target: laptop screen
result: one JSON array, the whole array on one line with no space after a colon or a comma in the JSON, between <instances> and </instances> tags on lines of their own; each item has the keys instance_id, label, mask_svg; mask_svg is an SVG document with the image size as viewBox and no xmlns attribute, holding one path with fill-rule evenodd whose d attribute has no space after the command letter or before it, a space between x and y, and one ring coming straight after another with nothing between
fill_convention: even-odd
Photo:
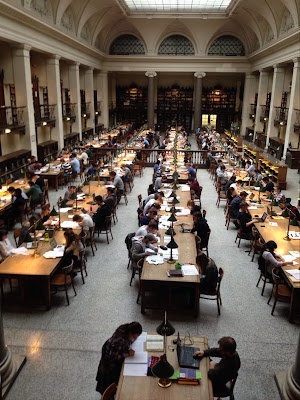
<instances>
[{"instance_id":1,"label":"laptop screen","mask_svg":"<svg viewBox=\"0 0 300 400\"><path fill-rule=\"evenodd\" d=\"M264 213L261 218L262 218L262 222L263 220L264 222L267 217L267 213L265 211Z\"/></svg>"},{"instance_id":2,"label":"laptop screen","mask_svg":"<svg viewBox=\"0 0 300 400\"><path fill-rule=\"evenodd\" d=\"M52 238L50 241L50 243L52 250L57 246L57 242L56 242L55 238Z\"/></svg>"}]
</instances>

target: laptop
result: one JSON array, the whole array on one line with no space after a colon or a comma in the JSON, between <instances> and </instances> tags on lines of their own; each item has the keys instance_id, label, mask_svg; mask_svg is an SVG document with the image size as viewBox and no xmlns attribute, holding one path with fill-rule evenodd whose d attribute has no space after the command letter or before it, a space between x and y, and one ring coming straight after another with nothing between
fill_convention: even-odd
<instances>
[{"instance_id":1,"label":"laptop","mask_svg":"<svg viewBox=\"0 0 300 400\"><path fill-rule=\"evenodd\" d=\"M268 215L273 216L277 216L277 213L275 211L271 211L271 210L267 205L267 211Z\"/></svg>"},{"instance_id":2,"label":"laptop","mask_svg":"<svg viewBox=\"0 0 300 400\"><path fill-rule=\"evenodd\" d=\"M193 356L195 352L201 350L198 348L187 346L182 345L179 333L178 331L177 342L177 354L179 366L183 368L188 368L199 369L200 365L200 360L198 359L194 359Z\"/></svg>"},{"instance_id":3,"label":"laptop","mask_svg":"<svg viewBox=\"0 0 300 400\"><path fill-rule=\"evenodd\" d=\"M258 222L265 222L265 221L267 217L267 213L265 212L264 212L261 218L254 218L258 220Z\"/></svg>"},{"instance_id":4,"label":"laptop","mask_svg":"<svg viewBox=\"0 0 300 400\"><path fill-rule=\"evenodd\" d=\"M57 245L57 243L55 239L56 238L52 238L50 241L50 245L53 251L54 250L59 250L64 251L65 246L63 245Z\"/></svg>"}]
</instances>

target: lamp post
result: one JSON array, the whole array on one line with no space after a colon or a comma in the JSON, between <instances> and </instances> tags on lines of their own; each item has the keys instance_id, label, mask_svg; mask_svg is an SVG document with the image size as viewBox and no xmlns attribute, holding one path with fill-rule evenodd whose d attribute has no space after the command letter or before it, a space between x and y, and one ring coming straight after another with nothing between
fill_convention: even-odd
<instances>
[{"instance_id":1,"label":"lamp post","mask_svg":"<svg viewBox=\"0 0 300 400\"><path fill-rule=\"evenodd\" d=\"M167 247L171 249L171 251L170 258L166 261L171 264L174 263L175 263L175 261L177 260L173 259L173 252L172 254L173 249L179 248L178 247L178 246L173 237L173 235L171 235L171 239L170 241L167 245Z\"/></svg>"}]
</instances>

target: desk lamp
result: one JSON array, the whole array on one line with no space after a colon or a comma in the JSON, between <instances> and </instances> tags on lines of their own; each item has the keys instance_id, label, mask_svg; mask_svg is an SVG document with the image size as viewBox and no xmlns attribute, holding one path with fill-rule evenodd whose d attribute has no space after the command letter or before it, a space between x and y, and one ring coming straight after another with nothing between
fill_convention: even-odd
<instances>
[{"instance_id":1,"label":"desk lamp","mask_svg":"<svg viewBox=\"0 0 300 400\"><path fill-rule=\"evenodd\" d=\"M83 185L84 186L89 186L89 189L88 196L90 196L90 188L91 190L90 183L90 177L87 177L84 182Z\"/></svg>"},{"instance_id":2,"label":"desk lamp","mask_svg":"<svg viewBox=\"0 0 300 400\"><path fill-rule=\"evenodd\" d=\"M73 210L77 211L79 210L78 205L78 193L83 193L83 192L80 186L79 185L76 189L75 195L76 193L75 202L75 209Z\"/></svg>"},{"instance_id":3,"label":"desk lamp","mask_svg":"<svg viewBox=\"0 0 300 400\"><path fill-rule=\"evenodd\" d=\"M172 250L178 248L178 246L173 237L173 235L171 235L171 239L170 241L167 245L167 247L171 249L171 251L170 258L166 261L171 264L174 263L175 263L176 259L175 261L173 258Z\"/></svg>"},{"instance_id":4,"label":"desk lamp","mask_svg":"<svg viewBox=\"0 0 300 400\"><path fill-rule=\"evenodd\" d=\"M55 217L59 215L57 211L55 210L54 205L51 212L50 211L50 216L55 216Z\"/></svg>"},{"instance_id":5,"label":"desk lamp","mask_svg":"<svg viewBox=\"0 0 300 400\"><path fill-rule=\"evenodd\" d=\"M287 234L283 239L287 241L290 241L291 239L289 235L289 229L290 225L294 226L298 226L298 222L296 216L292 211L287 208L286 208L284 212L287 212L289 214L288 223ZM291 221L292 217L293 219L291 223Z\"/></svg>"},{"instance_id":6,"label":"desk lamp","mask_svg":"<svg viewBox=\"0 0 300 400\"><path fill-rule=\"evenodd\" d=\"M168 378L174 374L174 369L171 364L168 363L166 353L166 337L172 335L175 331L174 327L168 322L167 318L167 314L165 311L164 321L158 326L156 330L158 334L164 336L164 353L161 357L159 361L153 366L151 370L154 376L159 377L158 385L163 388L167 388L171 386L171 383Z\"/></svg>"},{"instance_id":7,"label":"desk lamp","mask_svg":"<svg viewBox=\"0 0 300 400\"><path fill-rule=\"evenodd\" d=\"M165 233L167 235L175 236L176 234L175 230L174 229L173 223L177 221L176 217L174 212L173 211L171 215L168 219L168 221L172 222L172 224L169 228Z\"/></svg>"},{"instance_id":8,"label":"desk lamp","mask_svg":"<svg viewBox=\"0 0 300 400\"><path fill-rule=\"evenodd\" d=\"M179 200L178 201L176 194L173 198L172 202L170 203L174 206L176 204L180 203Z\"/></svg>"}]
</instances>

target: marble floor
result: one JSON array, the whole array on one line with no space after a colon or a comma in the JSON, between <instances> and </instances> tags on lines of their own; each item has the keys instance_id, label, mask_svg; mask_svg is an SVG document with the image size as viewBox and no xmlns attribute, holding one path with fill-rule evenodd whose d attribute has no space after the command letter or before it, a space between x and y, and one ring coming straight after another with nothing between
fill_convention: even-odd
<instances>
[{"instance_id":1,"label":"marble floor","mask_svg":"<svg viewBox=\"0 0 300 400\"><path fill-rule=\"evenodd\" d=\"M147 168L142 178L136 177L133 191L128 195L129 203L127 207L122 201L117 211L119 221L113 228L114 239L108 246L103 238L97 240L98 251L95 256L88 254L88 276L83 286L80 277L75 278L77 294L75 298L71 292L70 307L66 305L65 295L61 293L53 296L53 305L50 311L37 308L25 308L20 305L17 290L11 295L7 295L7 305L3 310L3 315L6 343L14 353L26 355L27 362L8 395L6 400L98 400L100 395L95 391L95 378L102 345L120 324L136 320L140 322L146 331L154 331L162 317L161 313L148 311L143 316L136 301L138 286L138 279L129 287L130 272L127 268L127 252L124 240L127 233L137 231L137 197L140 193L144 197L152 175L152 169ZM241 358L241 367L235 389L236 400L280 400L274 378L274 372L287 369L294 361L300 325L288 323L288 304L279 303L272 317L271 308L267 303L270 288L267 284L264 296L260 296L261 288L255 288L258 277L257 262L252 262L246 251L248 247L244 242L239 249L234 242L236 231L233 225L227 232L224 223L223 205L216 207L216 192L206 170L198 170L197 178L203 187L202 204L207 211L207 219L212 231L209 245L210 255L225 272L221 289L223 305L219 317L215 302L200 301L200 313L197 319L183 314L169 313L168 317L180 334L203 335L208 337L210 346L215 346L221 336L233 336L237 342L237 349ZM298 194L299 175L290 170L288 195L295 199ZM62 192L51 192L52 205Z\"/></svg>"}]
</instances>

